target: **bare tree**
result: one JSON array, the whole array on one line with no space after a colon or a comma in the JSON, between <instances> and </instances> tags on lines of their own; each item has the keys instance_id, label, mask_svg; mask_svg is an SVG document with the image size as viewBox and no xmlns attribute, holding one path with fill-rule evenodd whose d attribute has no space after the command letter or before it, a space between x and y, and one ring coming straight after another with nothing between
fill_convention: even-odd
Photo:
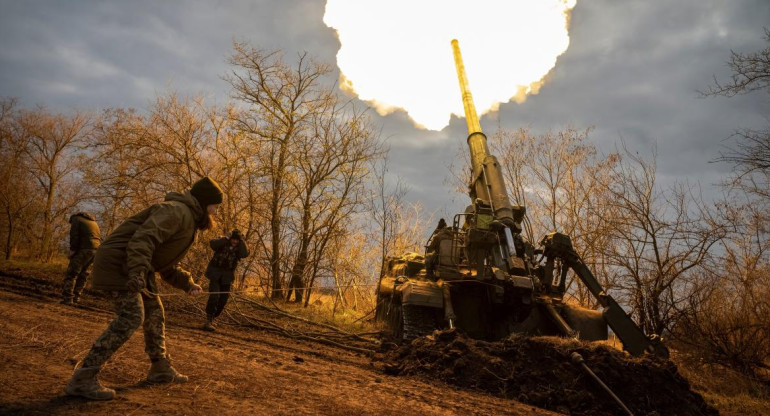
<instances>
[{"instance_id":1,"label":"bare tree","mask_svg":"<svg viewBox=\"0 0 770 416\"><path fill-rule=\"evenodd\" d=\"M18 123L17 103L16 99L5 99L0 102L0 206L4 214L5 230L5 260L10 259L13 252L18 230L24 226L25 220L30 221L34 214L32 209L35 201L35 185L28 173L29 169L29 160L26 153L28 142L28 136L24 134Z\"/></svg>"},{"instance_id":2,"label":"bare tree","mask_svg":"<svg viewBox=\"0 0 770 416\"><path fill-rule=\"evenodd\" d=\"M202 97L181 97L172 92L164 96L157 96L142 134L136 137L142 141L134 144L141 148L147 163L153 166L152 182L160 192L164 193L170 189L184 189L189 187L199 178L207 175L209 169L206 165L207 153L216 133L212 129L208 116L208 110L204 104Z\"/></svg>"},{"instance_id":3,"label":"bare tree","mask_svg":"<svg viewBox=\"0 0 770 416\"><path fill-rule=\"evenodd\" d=\"M243 264L237 284L240 289L245 288L247 275L266 276L271 268L265 267L264 260L270 253L263 250L254 250L254 244L250 242L257 242L256 247L261 248L267 247L264 242L270 231L264 213L268 211L266 184L263 180L263 168L256 162L260 153L260 143L252 140L237 128L236 121L239 117L237 109L230 105L220 109L210 108L207 113L213 140L207 162L211 166L210 174L215 177L225 191L226 197L220 214L221 228L226 232L233 229L239 229L252 248L252 255L240 263Z\"/></svg>"},{"instance_id":4,"label":"bare tree","mask_svg":"<svg viewBox=\"0 0 770 416\"><path fill-rule=\"evenodd\" d=\"M296 147L298 180L293 183L297 197L295 204L296 218L293 228L299 240L297 254L291 270L290 285L294 287L303 287L303 277L308 273L306 307L308 303L310 291L318 274L318 267L327 257L326 253L330 240L348 227L346 223L353 214L362 209L365 201L365 180L370 177L369 164L382 154L379 138L366 113L357 111L347 103L339 103L331 99L329 108L313 115L313 131ZM310 261L311 267L307 269Z\"/></svg>"},{"instance_id":5,"label":"bare tree","mask_svg":"<svg viewBox=\"0 0 770 416\"><path fill-rule=\"evenodd\" d=\"M338 235L330 244L328 255L331 262L331 272L336 288L333 309L333 314L339 306L344 308L349 306L354 310L358 310L361 302L367 305L373 305L372 292L365 283L370 270L367 266L378 264L365 261L371 241L367 239L364 233L357 233L350 229L348 234Z\"/></svg>"},{"instance_id":6,"label":"bare tree","mask_svg":"<svg viewBox=\"0 0 770 416\"><path fill-rule=\"evenodd\" d=\"M756 130L740 129L732 137L736 142L720 154L716 161L729 163L735 167L734 175L724 184L726 199L718 205L721 222L726 225L728 232L720 242L720 249L712 265L707 269L708 279L700 283L697 296L692 296L681 324L678 329L682 340L695 348L707 359L728 364L751 374L760 368L768 369L767 358L770 354L770 327L767 317L770 312L769 293L770 259L768 255L770 217L767 213L770 200L770 128ZM770 46L757 52L739 53L732 51L728 64L733 73L729 82L721 83L715 78L712 86L701 94L705 96L733 96L763 90L770 93ZM770 42L770 30L765 29L765 38Z\"/></svg>"},{"instance_id":7,"label":"bare tree","mask_svg":"<svg viewBox=\"0 0 770 416\"><path fill-rule=\"evenodd\" d=\"M405 197L410 190L401 178L397 178L395 184L391 185L388 180L388 166L389 160L387 154L381 159L374 161L372 168L374 173L374 180L372 184L372 195L369 201L369 212L372 218L373 232L373 239L379 243L380 250L380 277L385 274L384 259L389 255L400 254L397 250L399 222L399 213L405 205Z\"/></svg>"},{"instance_id":8,"label":"bare tree","mask_svg":"<svg viewBox=\"0 0 770 416\"><path fill-rule=\"evenodd\" d=\"M409 251L419 253L423 251L427 242L427 238L429 231L429 227L433 222L433 215L425 213L423 207L420 203L405 203L403 204L394 206L394 227L392 233L392 249L391 253L400 254Z\"/></svg>"},{"instance_id":9,"label":"bare tree","mask_svg":"<svg viewBox=\"0 0 770 416\"><path fill-rule=\"evenodd\" d=\"M51 114L43 108L21 111L19 117L19 122L24 133L28 138L27 155L30 160L30 172L36 180L44 196L39 257L45 261L49 261L53 253L53 246L55 221L59 220L59 228L64 227L60 219L77 203L77 198L64 201L60 192L65 180L75 172L76 164L74 160L76 149L84 143L90 128L91 116L85 113L77 112L71 115Z\"/></svg>"},{"instance_id":10,"label":"bare tree","mask_svg":"<svg viewBox=\"0 0 770 416\"><path fill-rule=\"evenodd\" d=\"M648 333L662 334L672 328L681 316L682 307L689 299L703 275L703 266L710 257L713 246L718 243L724 234L723 229L693 190L680 183L665 191L657 184L657 174L654 153L652 161L648 161L624 148L625 162L613 168L613 179L610 186L612 215L607 217L608 228L613 244L607 246L606 256L616 274L617 289L621 291L640 325Z\"/></svg>"},{"instance_id":11,"label":"bare tree","mask_svg":"<svg viewBox=\"0 0 770 416\"><path fill-rule=\"evenodd\" d=\"M748 373L754 373L761 368L769 369L767 359L770 355L770 321L766 318L770 312L770 262L767 255L770 248L770 229L767 216L767 202L747 194L731 192L719 206L720 219L728 226L729 232L721 241L716 261L707 271L709 278L700 284L698 296L691 297L682 321L677 330L681 340L696 349L701 356L712 361L728 364Z\"/></svg>"},{"instance_id":12,"label":"bare tree","mask_svg":"<svg viewBox=\"0 0 770 416\"><path fill-rule=\"evenodd\" d=\"M260 142L264 153L260 160L264 175L268 178L268 193L269 205L267 215L270 226L270 235L265 248L269 250L270 260L270 285L273 297L281 297L282 265L283 259L281 242L285 229L284 219L286 210L295 197L291 195L292 187L286 183L292 180L296 163L294 155L294 145L312 130L313 116L329 108L328 102L334 94L332 88L321 85L321 78L329 72L329 67L312 61L306 53L299 55L294 65L284 64L280 51L266 52L240 42L234 42L234 52L228 61L236 68L224 78L232 85L232 96L250 107L239 113L236 126L253 140Z\"/></svg>"},{"instance_id":13,"label":"bare tree","mask_svg":"<svg viewBox=\"0 0 770 416\"><path fill-rule=\"evenodd\" d=\"M707 96L720 95L729 97L754 91L763 90L770 92L770 46L760 51L749 53L742 53L731 51L731 56L728 65L733 72L730 82L724 83L720 83L715 77L712 86L701 93ZM765 28L765 39L770 43L770 29Z\"/></svg>"},{"instance_id":14,"label":"bare tree","mask_svg":"<svg viewBox=\"0 0 770 416\"><path fill-rule=\"evenodd\" d=\"M110 109L104 111L95 124L94 132L88 145L89 157L88 163L84 163L81 167L84 181L87 185L91 202L101 208L100 218L102 231L107 236L122 220L141 208L142 203L149 200L146 189L153 166L145 161L141 151L130 145L139 141L135 136L141 136L146 121L132 110Z\"/></svg>"},{"instance_id":15,"label":"bare tree","mask_svg":"<svg viewBox=\"0 0 770 416\"><path fill-rule=\"evenodd\" d=\"M770 128L756 130L752 129L740 129L733 136L736 143L719 154L717 161L730 163L736 167L736 173L730 186L738 186L748 192L754 193L764 198L770 197ZM719 96L732 97L736 95L760 91L770 92L770 46L757 52L743 53L732 51L728 65L733 72L729 82L721 83L715 78L712 86L700 93L704 96ZM770 29L765 29L765 38L770 43Z\"/></svg>"}]
</instances>

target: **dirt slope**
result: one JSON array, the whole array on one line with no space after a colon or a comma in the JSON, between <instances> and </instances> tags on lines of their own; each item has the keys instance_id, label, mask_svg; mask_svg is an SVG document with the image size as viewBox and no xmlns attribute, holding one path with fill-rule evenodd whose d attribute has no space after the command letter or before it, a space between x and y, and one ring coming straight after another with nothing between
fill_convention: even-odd
<instances>
[{"instance_id":1,"label":"dirt slope","mask_svg":"<svg viewBox=\"0 0 770 416\"><path fill-rule=\"evenodd\" d=\"M113 402L91 402L65 396L62 392L76 361L84 356L90 345L111 319L111 315L98 303L87 300L85 307L68 307L55 304L56 282L0 274L0 369L0 414L48 415L163 414L195 415L218 414L323 414L328 415L483 414L545 415L553 413L514 401L450 387L441 382L421 378L385 375L373 366L369 357L310 342L300 342L260 331L224 328L214 335L196 330L199 320L173 315L167 328L169 349L176 367L192 379L185 385L149 386L142 382L148 366L140 330L104 369L102 379L105 384L118 390L118 396Z\"/></svg>"},{"instance_id":2,"label":"dirt slope","mask_svg":"<svg viewBox=\"0 0 770 416\"><path fill-rule=\"evenodd\" d=\"M511 398L540 407L579 416L611 416L624 413L619 405L570 360L571 354L577 351L584 358L585 362L622 400L634 415L695 415L714 416L718 415L679 373L677 367L672 361L653 357L632 357L622 352L598 343L589 343L553 337L538 337L512 336L500 342L487 342L468 338L452 330L445 330L413 341L389 352L383 359L386 372L393 374L422 375L467 388L485 391L500 397Z\"/></svg>"}]
</instances>

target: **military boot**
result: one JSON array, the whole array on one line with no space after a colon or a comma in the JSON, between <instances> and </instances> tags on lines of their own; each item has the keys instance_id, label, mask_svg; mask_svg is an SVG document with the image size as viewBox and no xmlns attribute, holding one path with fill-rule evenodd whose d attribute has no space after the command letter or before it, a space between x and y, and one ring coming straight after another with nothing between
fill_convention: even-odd
<instances>
[{"instance_id":1,"label":"military boot","mask_svg":"<svg viewBox=\"0 0 770 416\"><path fill-rule=\"evenodd\" d=\"M147 381L153 383L164 383L173 382L184 383L188 381L189 377L181 374L175 370L175 369L171 364L170 359L166 357L153 362L150 369L147 377Z\"/></svg>"},{"instance_id":2,"label":"military boot","mask_svg":"<svg viewBox=\"0 0 770 416\"><path fill-rule=\"evenodd\" d=\"M84 287L86 283L88 275L85 276L77 281L76 280L75 286L73 290L73 302L74 304L78 304L81 297L84 291Z\"/></svg>"},{"instance_id":3,"label":"military boot","mask_svg":"<svg viewBox=\"0 0 770 416\"><path fill-rule=\"evenodd\" d=\"M98 374L102 368L99 367L84 367L76 370L65 389L66 394L73 396L79 396L94 400L112 400L115 396L115 390L102 386L98 379Z\"/></svg>"},{"instance_id":4,"label":"military boot","mask_svg":"<svg viewBox=\"0 0 770 416\"><path fill-rule=\"evenodd\" d=\"M62 298L58 303L69 306L73 305L73 303L74 303L72 298Z\"/></svg>"},{"instance_id":5,"label":"military boot","mask_svg":"<svg viewBox=\"0 0 770 416\"><path fill-rule=\"evenodd\" d=\"M207 319L203 326L202 327L203 330L207 331L212 332L216 331L216 329L213 322L213 318L207 318Z\"/></svg>"}]
</instances>

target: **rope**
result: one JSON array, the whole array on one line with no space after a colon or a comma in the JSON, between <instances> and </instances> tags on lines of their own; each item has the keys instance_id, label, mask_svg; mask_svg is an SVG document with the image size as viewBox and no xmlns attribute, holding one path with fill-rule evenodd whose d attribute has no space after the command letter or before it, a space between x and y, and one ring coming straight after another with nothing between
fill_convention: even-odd
<instances>
[{"instance_id":1,"label":"rope","mask_svg":"<svg viewBox=\"0 0 770 416\"><path fill-rule=\"evenodd\" d=\"M270 292L279 291L283 292L287 291L296 290L319 289L334 289L356 287L376 287L379 283L375 284L356 284L332 286L318 286L310 287L288 288L269 289ZM229 294L233 295L237 294L256 293L259 291L251 290L242 290L240 291L221 291L215 292L203 291L197 294L200 295L210 295ZM492 286L496 286L490 283L471 279L465 279L461 280L455 280L443 281L447 284L458 283L465 283L465 282L482 284ZM179 292L169 293L156 293L147 291L148 295L163 297L185 296L188 294Z\"/></svg>"},{"instance_id":2,"label":"rope","mask_svg":"<svg viewBox=\"0 0 770 416\"><path fill-rule=\"evenodd\" d=\"M328 286L302 287L296 288L286 288L270 289L270 291L286 291L295 290L318 289L334 289L354 287L370 287L377 286L377 284L352 284L350 285ZM233 294L256 293L258 292L254 290L242 290L238 291L216 291L218 292L203 291L198 293L199 295L226 294ZM147 293L152 296L164 297L185 296L188 294L179 292L169 293L155 293L148 290Z\"/></svg>"}]
</instances>

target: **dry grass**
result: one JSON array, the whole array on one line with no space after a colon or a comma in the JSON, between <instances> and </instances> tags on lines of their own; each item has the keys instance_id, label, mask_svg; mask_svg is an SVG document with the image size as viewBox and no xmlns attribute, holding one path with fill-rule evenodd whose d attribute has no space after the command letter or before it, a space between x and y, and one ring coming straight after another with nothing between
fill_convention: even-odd
<instances>
[{"instance_id":1,"label":"dry grass","mask_svg":"<svg viewBox=\"0 0 770 416\"><path fill-rule=\"evenodd\" d=\"M760 374L757 378L753 378L725 366L706 362L695 356L672 350L672 358L676 363L681 374L689 380L694 390L701 394L710 405L719 410L722 415L766 415L770 410L770 374Z\"/></svg>"},{"instance_id":2,"label":"dry grass","mask_svg":"<svg viewBox=\"0 0 770 416\"><path fill-rule=\"evenodd\" d=\"M355 309L337 307L334 311L334 297L330 295L314 295L310 304L305 308L301 304L293 303L278 302L277 305L285 311L297 316L314 321L334 326L351 333L363 333L376 332L378 329L372 321L374 316L372 311L374 305L369 305Z\"/></svg>"},{"instance_id":3,"label":"dry grass","mask_svg":"<svg viewBox=\"0 0 770 416\"><path fill-rule=\"evenodd\" d=\"M68 258L61 256L59 257L54 257L49 263L41 263L36 260L26 259L22 259L0 260L0 270L11 271L19 271L23 272L28 271L32 271L34 275L45 274L53 274L57 273L63 275L66 270L68 263Z\"/></svg>"}]
</instances>

